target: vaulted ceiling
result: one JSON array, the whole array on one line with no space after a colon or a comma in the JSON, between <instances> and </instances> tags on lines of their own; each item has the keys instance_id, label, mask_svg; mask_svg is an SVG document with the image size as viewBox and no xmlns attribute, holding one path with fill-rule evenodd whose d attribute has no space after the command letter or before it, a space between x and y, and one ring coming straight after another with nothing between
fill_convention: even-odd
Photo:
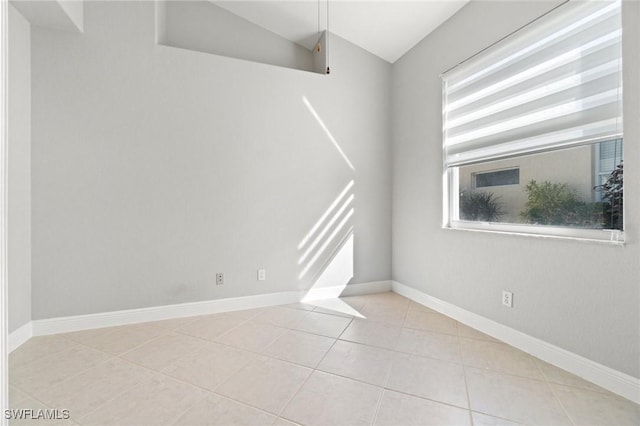
<instances>
[{"instance_id":1,"label":"vaulted ceiling","mask_svg":"<svg viewBox=\"0 0 640 426\"><path fill-rule=\"evenodd\" d=\"M329 31L388 61L393 63L422 39L464 6L470 0L360 0L356 1L342 0L328 0ZM311 49L318 40L318 32L327 28L327 0L311 0L277 1L268 0L246 1L242 0L230 1L211 1L215 4L289 40Z\"/></svg>"}]
</instances>

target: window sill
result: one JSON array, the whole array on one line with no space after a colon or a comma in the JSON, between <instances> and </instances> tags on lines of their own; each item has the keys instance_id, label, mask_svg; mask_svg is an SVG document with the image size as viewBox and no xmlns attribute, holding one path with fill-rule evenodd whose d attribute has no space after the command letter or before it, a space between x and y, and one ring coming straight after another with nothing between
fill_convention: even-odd
<instances>
[{"instance_id":1,"label":"window sill","mask_svg":"<svg viewBox=\"0 0 640 426\"><path fill-rule=\"evenodd\" d=\"M441 229L449 230L478 232L509 235L540 238L575 241L586 243L594 243L615 246L625 246L625 236L623 231L611 230L583 229L578 229L558 227L541 227L529 225L505 224L482 222L476 222L456 221L451 224L445 225Z\"/></svg>"}]
</instances>

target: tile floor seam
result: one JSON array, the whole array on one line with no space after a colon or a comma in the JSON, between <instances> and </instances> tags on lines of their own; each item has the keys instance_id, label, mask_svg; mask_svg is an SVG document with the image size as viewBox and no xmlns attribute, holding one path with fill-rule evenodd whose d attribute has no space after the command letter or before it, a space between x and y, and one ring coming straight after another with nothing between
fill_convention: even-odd
<instances>
[{"instance_id":1,"label":"tile floor seam","mask_svg":"<svg viewBox=\"0 0 640 426\"><path fill-rule=\"evenodd\" d=\"M18 367L26 366L30 364L41 360L47 357L52 356L59 353L64 351L70 349L69 347L64 347L63 349L53 352L48 352L43 355L24 364ZM27 341L23 343L23 345L31 341L31 339L39 337L47 337L45 336L32 336L32 337L27 340ZM8 363L9 356L12 354L8 353L7 356L7 361ZM76 344L76 345L79 343L71 341L69 342ZM19 347L15 349L16 350L20 349L19 348ZM63 339L68 341L70 340L67 339ZM54 336L56 335L52 335L50 336Z\"/></svg>"},{"instance_id":2,"label":"tile floor seam","mask_svg":"<svg viewBox=\"0 0 640 426\"><path fill-rule=\"evenodd\" d=\"M524 425L525 423L511 419L499 415L491 414L490 413L477 410L468 410L472 413L471 414L475 413L483 415L488 416L507 421L513 423L521 425Z\"/></svg>"},{"instance_id":3,"label":"tile floor seam","mask_svg":"<svg viewBox=\"0 0 640 426\"><path fill-rule=\"evenodd\" d=\"M568 420L570 421L572 425L576 426L576 423L565 406L560 399L549 382L543 374L543 377L545 377L545 383L551 394L556 401L557 401ZM542 369L538 366L540 370Z\"/></svg>"},{"instance_id":4,"label":"tile floor seam","mask_svg":"<svg viewBox=\"0 0 640 426\"><path fill-rule=\"evenodd\" d=\"M405 391L385 387L384 390L401 394L412 397L421 399L455 408L471 411L469 408L467 408L447 402L419 395L412 394ZM354 378L350 380L355 380Z\"/></svg>"},{"instance_id":5,"label":"tile floor seam","mask_svg":"<svg viewBox=\"0 0 640 426\"><path fill-rule=\"evenodd\" d=\"M228 330L219 335L213 340L210 341L216 341L227 334L239 327L247 322L251 321L247 319L242 321Z\"/></svg>"},{"instance_id":6,"label":"tile floor seam","mask_svg":"<svg viewBox=\"0 0 640 426\"><path fill-rule=\"evenodd\" d=\"M133 360L125 358L122 356L115 356L120 360L131 363L137 366L141 367L154 373L159 373L171 378L177 379L173 377L166 374L163 370L170 365L177 363L183 359L197 352L204 347L200 347L195 349L190 352L183 355L177 358L168 365L164 366L162 369L156 370L150 367ZM126 354L121 354L124 355Z\"/></svg>"},{"instance_id":7,"label":"tile floor seam","mask_svg":"<svg viewBox=\"0 0 640 426\"><path fill-rule=\"evenodd\" d=\"M286 409L293 400L299 394L301 390L306 384L315 372L320 372L326 374L330 374L316 368L320 365L327 355L333 348L338 340L336 337L333 342L331 346L325 353L321 359L317 364L316 367L311 369L311 373L307 377L302 384L296 391L293 395L286 403L282 409L278 414L278 417L281 417L286 410ZM291 420L292 421L295 423L295 421Z\"/></svg>"},{"instance_id":8,"label":"tile floor seam","mask_svg":"<svg viewBox=\"0 0 640 426\"><path fill-rule=\"evenodd\" d=\"M370 424L371 426L375 425L375 423L379 414L381 405L385 395L388 390L384 387L382 387L376 406L374 410L374 414Z\"/></svg>"},{"instance_id":9,"label":"tile floor seam","mask_svg":"<svg viewBox=\"0 0 640 426\"><path fill-rule=\"evenodd\" d=\"M423 329L402 325L401 327L406 329L420 331L424 332L440 334L440 335L453 336L457 336L457 334L453 334L440 331L431 330ZM477 339L475 340L479 340L481 339Z\"/></svg>"},{"instance_id":10,"label":"tile floor seam","mask_svg":"<svg viewBox=\"0 0 640 426\"><path fill-rule=\"evenodd\" d=\"M202 403L201 402L206 400L209 396L210 395L205 394L202 398L192 404L188 408L183 411L177 416L176 417L174 421L169 424L172 426L179 426L178 420L179 420L192 409L198 404Z\"/></svg>"},{"instance_id":11,"label":"tile floor seam","mask_svg":"<svg viewBox=\"0 0 640 426\"><path fill-rule=\"evenodd\" d=\"M172 380L186 384L190 386L199 388L211 393L211 391L201 387L177 378L170 376L162 371L154 370L148 367L126 359L121 358L118 356L113 356L121 361L126 362L132 364L149 372L151 376L145 378L141 378L131 385L125 388L120 390L119 393L112 398L110 398L97 406L93 409L88 412L84 415L79 418L85 417L92 413L106 404L116 399L123 393L133 388L138 385L145 380L149 379L155 376L160 375Z\"/></svg>"},{"instance_id":12,"label":"tile floor seam","mask_svg":"<svg viewBox=\"0 0 640 426\"><path fill-rule=\"evenodd\" d=\"M540 383L547 383L545 379L537 378L526 376L511 373L493 369L482 367L472 366L474 365L463 364L465 367L483 371L484 372L495 373L495 374L529 380Z\"/></svg>"},{"instance_id":13,"label":"tile floor seam","mask_svg":"<svg viewBox=\"0 0 640 426\"><path fill-rule=\"evenodd\" d=\"M205 394L202 398L198 400L176 416L174 421L168 424L172 425L170 426L176 426L180 424L176 423L180 420L180 418L192 409L198 404L205 400L205 399L209 396Z\"/></svg>"},{"instance_id":14,"label":"tile floor seam","mask_svg":"<svg viewBox=\"0 0 640 426\"><path fill-rule=\"evenodd\" d=\"M588 383L595 385L595 388L587 388L583 386L576 385L568 383L563 383L559 380L555 381L550 378L545 374L539 361L543 361L534 357L534 362L539 369L545 381L552 385L558 385L568 387L579 390L584 391L589 391L601 394L602 395L609 395L611 392L607 390L584 379ZM621 397L627 400L629 399Z\"/></svg>"},{"instance_id":15,"label":"tile floor seam","mask_svg":"<svg viewBox=\"0 0 640 426\"><path fill-rule=\"evenodd\" d=\"M460 365L462 364L462 362L458 363L453 361L447 360L426 355L419 354L412 352L406 352L393 348L378 346L372 344L354 341L352 340L336 339L345 342L356 344L373 348L391 351L397 354L401 354L415 356L428 359L447 362Z\"/></svg>"},{"instance_id":16,"label":"tile floor seam","mask_svg":"<svg viewBox=\"0 0 640 426\"><path fill-rule=\"evenodd\" d=\"M103 361L99 362L96 364L79 371L65 378L52 386L47 386L48 389L64 383L92 369L106 363L112 359L117 357L117 356L101 351L97 349L93 348L87 346L87 348L104 354L109 357ZM9 385L13 386L18 389L22 392L27 394L34 399L38 399L31 394L22 388L14 384L9 383ZM51 355L57 355L64 351L59 351ZM72 349L68 348L64 350ZM80 343L76 345L81 345Z\"/></svg>"},{"instance_id":17,"label":"tile floor seam","mask_svg":"<svg viewBox=\"0 0 640 426\"><path fill-rule=\"evenodd\" d=\"M286 402L279 411L276 415L278 417L282 416L284 412L289 405L293 400L300 392L309 380L316 370L312 368L310 372L300 386L298 388Z\"/></svg>"},{"instance_id":18,"label":"tile floor seam","mask_svg":"<svg viewBox=\"0 0 640 426\"><path fill-rule=\"evenodd\" d=\"M149 342L157 339L163 336L166 330L162 330L164 331L159 335L155 337L153 337L129 349L124 352L116 354L112 353L109 352L102 349L96 348L85 343L78 343L76 344L82 345L91 349L105 353L111 356L119 357L124 354L136 349L144 345ZM118 330L114 330L113 333L114 333ZM131 324L135 326L137 324ZM112 333L108 333L106 334L110 334Z\"/></svg>"},{"instance_id":19,"label":"tile floor seam","mask_svg":"<svg viewBox=\"0 0 640 426\"><path fill-rule=\"evenodd\" d=\"M278 413L271 412L250 403L236 399L228 395L222 394L217 389L223 384L227 382L225 381L216 386L216 390L210 390L204 389L208 392L220 397L225 398L234 402L239 403L244 405L264 412L270 415L277 417L281 417L283 412L291 401L292 400L287 401L283 409ZM302 388L313 372L313 370L303 383ZM298 389L294 395L295 398L300 389ZM242 368L236 372L233 376L242 370Z\"/></svg>"},{"instance_id":20,"label":"tile floor seam","mask_svg":"<svg viewBox=\"0 0 640 426\"><path fill-rule=\"evenodd\" d=\"M171 333L165 334L161 334L134 347L119 354L115 355L116 356L121 358L125 355L138 349L145 345L160 339L169 335L174 334L170 332Z\"/></svg>"},{"instance_id":21,"label":"tile floor seam","mask_svg":"<svg viewBox=\"0 0 640 426\"><path fill-rule=\"evenodd\" d=\"M467 399L467 403L469 412L470 424L474 425L473 417L471 411L472 406L471 405L471 401L468 383L467 380L466 367L464 361L461 340L459 323L460 322L456 321L457 339L457 344L461 362L463 374L464 384L465 382L465 391Z\"/></svg>"}]
</instances>

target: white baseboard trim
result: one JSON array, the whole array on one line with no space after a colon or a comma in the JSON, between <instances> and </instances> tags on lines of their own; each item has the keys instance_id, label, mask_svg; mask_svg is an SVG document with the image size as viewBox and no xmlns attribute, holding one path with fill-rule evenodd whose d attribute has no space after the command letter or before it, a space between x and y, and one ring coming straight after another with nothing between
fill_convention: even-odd
<instances>
[{"instance_id":1,"label":"white baseboard trim","mask_svg":"<svg viewBox=\"0 0 640 426\"><path fill-rule=\"evenodd\" d=\"M370 294L388 292L392 290L392 283L389 279L385 281L379 281L363 283L353 284L347 285L344 290L341 294L341 296L352 296Z\"/></svg>"},{"instance_id":2,"label":"white baseboard trim","mask_svg":"<svg viewBox=\"0 0 640 426\"><path fill-rule=\"evenodd\" d=\"M11 338L10 347L14 349L21 345L32 336L48 335L83 330L185 317L264 307L285 304L296 303L309 296L309 291L290 291L282 292L187 303L82 315L38 320L34 320L14 332L17 337ZM314 300L324 299L341 295L356 295L390 291L392 287L391 280L374 282L354 284L336 287L329 287L315 290ZM327 294L337 289L340 291L332 296Z\"/></svg>"},{"instance_id":3,"label":"white baseboard trim","mask_svg":"<svg viewBox=\"0 0 640 426\"><path fill-rule=\"evenodd\" d=\"M316 288L312 288L303 292L301 299L304 302L308 302L318 300L330 299L343 296L351 296L369 294L391 291L392 288L391 281L378 281L374 282L361 283L337 286L332 286Z\"/></svg>"},{"instance_id":4,"label":"white baseboard trim","mask_svg":"<svg viewBox=\"0 0 640 426\"><path fill-rule=\"evenodd\" d=\"M27 341L33 336L32 322L28 322L20 327L9 334L8 339L8 353L12 352Z\"/></svg>"},{"instance_id":5,"label":"white baseboard trim","mask_svg":"<svg viewBox=\"0 0 640 426\"><path fill-rule=\"evenodd\" d=\"M296 291L291 291L213 300L126 310L39 320L31 321L34 336L46 335L91 329L185 317L264 307L283 304L297 303L300 299L300 293Z\"/></svg>"},{"instance_id":6,"label":"white baseboard trim","mask_svg":"<svg viewBox=\"0 0 640 426\"><path fill-rule=\"evenodd\" d=\"M451 304L396 281L392 281L392 290L397 293L414 301L446 315L460 322L507 343L536 357L585 379L599 386L628 399L636 403L640 403L640 379L634 377L613 369L556 346Z\"/></svg>"}]
</instances>

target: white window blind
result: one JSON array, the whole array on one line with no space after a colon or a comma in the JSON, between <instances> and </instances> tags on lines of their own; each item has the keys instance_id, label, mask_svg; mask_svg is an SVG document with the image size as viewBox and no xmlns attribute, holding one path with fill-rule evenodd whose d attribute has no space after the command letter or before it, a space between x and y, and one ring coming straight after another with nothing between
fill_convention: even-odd
<instances>
[{"instance_id":1,"label":"white window blind","mask_svg":"<svg viewBox=\"0 0 640 426\"><path fill-rule=\"evenodd\" d=\"M622 137L622 85L620 1L570 1L443 75L444 105L443 116L445 167L456 166L485 160L603 141Z\"/></svg>"}]
</instances>

